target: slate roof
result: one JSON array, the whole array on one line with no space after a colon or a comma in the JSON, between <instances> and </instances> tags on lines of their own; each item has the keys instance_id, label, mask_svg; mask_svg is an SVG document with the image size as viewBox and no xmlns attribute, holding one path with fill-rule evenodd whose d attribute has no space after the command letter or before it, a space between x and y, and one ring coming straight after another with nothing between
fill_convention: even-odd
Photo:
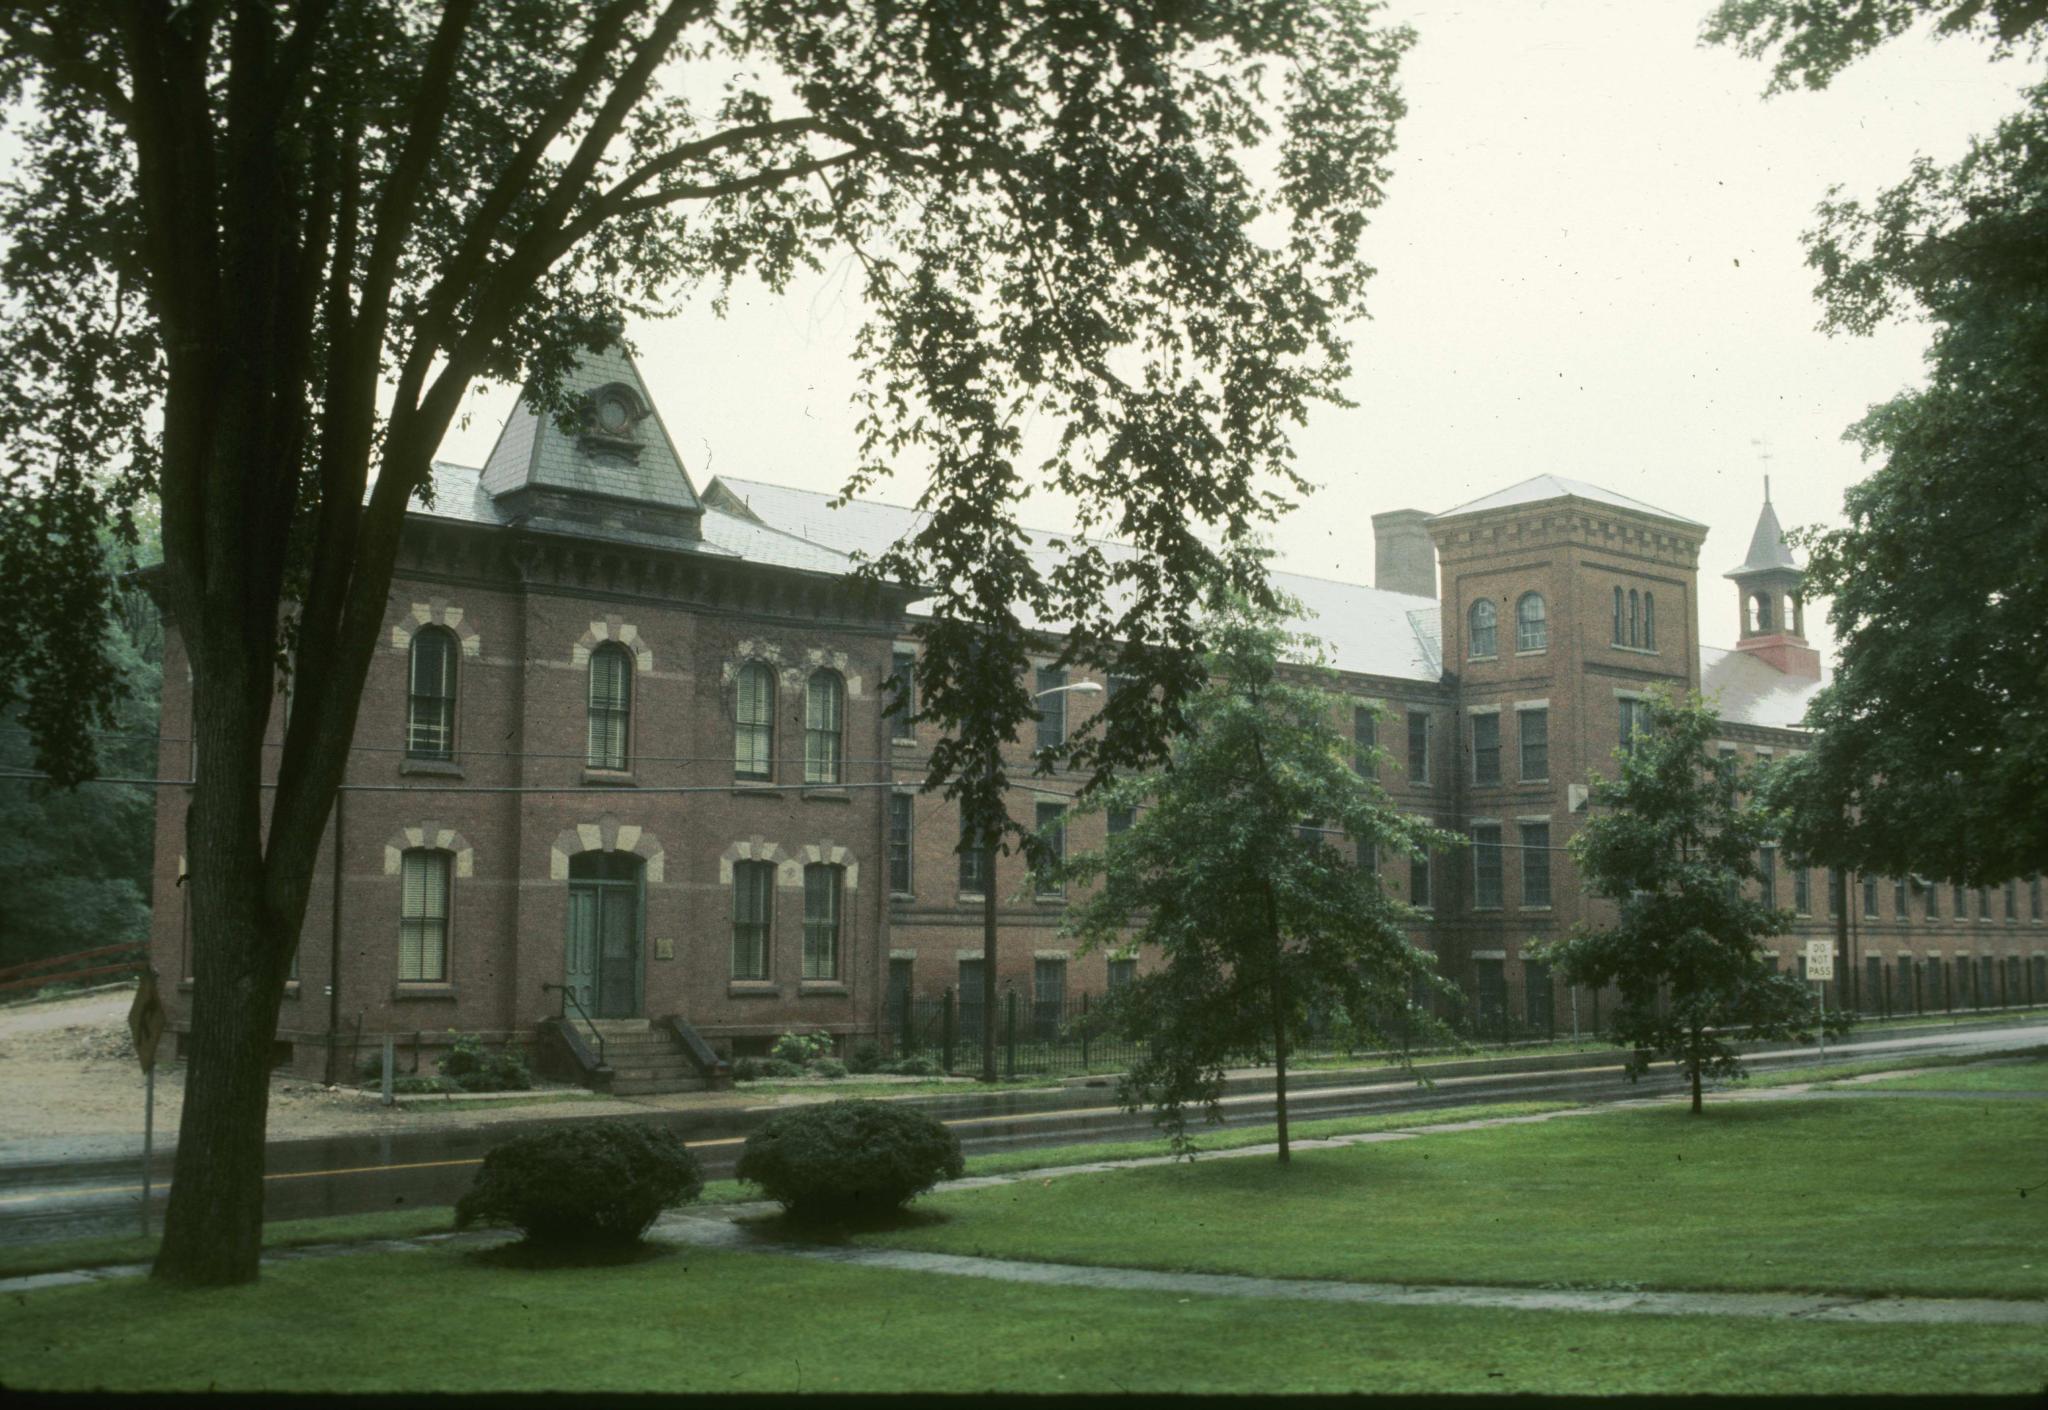
<instances>
[{"instance_id":1,"label":"slate roof","mask_svg":"<svg viewBox=\"0 0 2048 1410\"><path fill-rule=\"evenodd\" d=\"M1798 566L1784 538L1783 531L1770 501L1766 497L1744 563L1723 576L1730 579L1766 571L1788 569L1798 571Z\"/></svg>"},{"instance_id":2,"label":"slate roof","mask_svg":"<svg viewBox=\"0 0 2048 1410\"><path fill-rule=\"evenodd\" d=\"M583 356L565 383L570 391L587 393L615 383L631 388L647 412L628 432L637 449L637 459L593 450L582 444L582 438L562 431L552 417L538 416L522 397L515 405L481 471L482 486L494 495L503 495L528 486L591 493L694 512L699 506L695 491L632 358L617 348Z\"/></svg>"},{"instance_id":3,"label":"slate roof","mask_svg":"<svg viewBox=\"0 0 2048 1410\"><path fill-rule=\"evenodd\" d=\"M1331 666L1346 672L1434 684L1441 678L1437 602L1432 598L1383 591L1370 587L1278 571L1270 576L1276 589L1300 601L1305 613L1291 625L1324 641ZM840 551L878 555L920 525L921 510L857 499L832 508L833 495L722 475L708 484L703 495L709 508L732 507L816 544ZM1047 530L1026 529L1040 567L1050 567L1056 558L1054 543L1078 537ZM1113 561L1136 553L1130 545L1092 540ZM1027 626L1057 631L1058 624L1027 620Z\"/></svg>"},{"instance_id":4,"label":"slate roof","mask_svg":"<svg viewBox=\"0 0 2048 1410\"><path fill-rule=\"evenodd\" d=\"M1681 516L1590 483L1550 474L1540 475L1433 516L1437 520L1552 499L1567 497L1629 510L1705 531L1707 526Z\"/></svg>"},{"instance_id":5,"label":"slate roof","mask_svg":"<svg viewBox=\"0 0 2048 1410\"><path fill-rule=\"evenodd\" d=\"M763 524L706 505L701 522L702 540L680 543L665 538L657 541L660 547L673 550L699 552L777 567L836 576L851 574L855 565L846 555ZM503 527L512 522L483 487L481 470L437 460L431 469L435 503L430 509L417 498L409 512L421 516Z\"/></svg>"},{"instance_id":6,"label":"slate roof","mask_svg":"<svg viewBox=\"0 0 2048 1410\"><path fill-rule=\"evenodd\" d=\"M1701 692L1726 721L1773 728L1800 729L1804 711L1823 683L1818 680L1785 674L1749 653L1723 648L1701 647Z\"/></svg>"}]
</instances>

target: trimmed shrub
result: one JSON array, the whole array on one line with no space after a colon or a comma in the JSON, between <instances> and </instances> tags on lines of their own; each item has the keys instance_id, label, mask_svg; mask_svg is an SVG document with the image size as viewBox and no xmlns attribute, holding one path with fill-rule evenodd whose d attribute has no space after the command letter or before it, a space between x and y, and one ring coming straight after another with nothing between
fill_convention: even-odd
<instances>
[{"instance_id":1,"label":"trimmed shrub","mask_svg":"<svg viewBox=\"0 0 2048 1410\"><path fill-rule=\"evenodd\" d=\"M933 1075L938 1070L931 1059L919 1056L910 1056L885 1065L883 1070L900 1075L923 1076Z\"/></svg>"},{"instance_id":2,"label":"trimmed shrub","mask_svg":"<svg viewBox=\"0 0 2048 1410\"><path fill-rule=\"evenodd\" d=\"M637 1241L663 1210L694 1200L704 1186L700 1166L679 1135L669 1129L624 1122L588 1122L524 1134L488 1152L473 1186L456 1205L456 1227L466 1228L475 1223L516 1226L534 1244L629 1244Z\"/></svg>"},{"instance_id":3,"label":"trimmed shrub","mask_svg":"<svg viewBox=\"0 0 2048 1410\"><path fill-rule=\"evenodd\" d=\"M808 1034L787 1032L777 1039L771 1050L771 1057L799 1068L817 1059L830 1056L832 1052L832 1041L829 1035L821 1032Z\"/></svg>"},{"instance_id":4,"label":"trimmed shrub","mask_svg":"<svg viewBox=\"0 0 2048 1410\"><path fill-rule=\"evenodd\" d=\"M849 1070L846 1064L834 1058L827 1057L816 1059L808 1063L805 1070L812 1076L829 1079L842 1079L847 1076Z\"/></svg>"},{"instance_id":5,"label":"trimmed shrub","mask_svg":"<svg viewBox=\"0 0 2048 1410\"><path fill-rule=\"evenodd\" d=\"M840 1222L870 1218L898 1209L942 1179L958 1178L965 1170L957 1136L930 1116L904 1106L864 1100L841 1100L793 1109L774 1116L748 1137L734 1174L760 1187L793 1217L812 1222Z\"/></svg>"},{"instance_id":6,"label":"trimmed shrub","mask_svg":"<svg viewBox=\"0 0 2048 1410\"><path fill-rule=\"evenodd\" d=\"M735 1082L759 1080L773 1078L791 1078L805 1075L805 1069L797 1064L778 1058L747 1057L735 1060L732 1065L732 1074Z\"/></svg>"},{"instance_id":7,"label":"trimmed shrub","mask_svg":"<svg viewBox=\"0 0 2048 1410\"><path fill-rule=\"evenodd\" d=\"M415 1095L448 1093L461 1090L452 1080L444 1077L427 1075L394 1076L392 1088L394 1095Z\"/></svg>"},{"instance_id":8,"label":"trimmed shrub","mask_svg":"<svg viewBox=\"0 0 2048 1410\"><path fill-rule=\"evenodd\" d=\"M864 1039L852 1047L846 1062L849 1071L858 1074L869 1074L882 1070L884 1060L881 1046L872 1039Z\"/></svg>"},{"instance_id":9,"label":"trimmed shrub","mask_svg":"<svg viewBox=\"0 0 2048 1410\"><path fill-rule=\"evenodd\" d=\"M440 1073L452 1082L457 1089L468 1092L528 1091L533 1086L532 1077L524 1055L513 1048L491 1053L477 1036L456 1033L449 1052L440 1059Z\"/></svg>"}]
</instances>

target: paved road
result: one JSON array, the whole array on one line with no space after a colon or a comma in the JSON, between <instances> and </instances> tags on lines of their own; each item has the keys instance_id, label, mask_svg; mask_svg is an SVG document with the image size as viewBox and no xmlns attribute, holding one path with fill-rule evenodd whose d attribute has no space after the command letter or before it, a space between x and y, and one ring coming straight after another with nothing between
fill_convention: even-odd
<instances>
[{"instance_id":1,"label":"paved road","mask_svg":"<svg viewBox=\"0 0 2048 1410\"><path fill-rule=\"evenodd\" d=\"M279 1220L451 1204L469 1184L484 1153L516 1131L533 1129L536 1118L462 1130L388 1133L271 1143L268 1153L266 1219ZM1425 1088L1397 1077L1308 1072L1290 1090L1290 1115L1297 1120L1421 1110L1482 1102L1561 1100L1596 1102L1678 1093L1683 1085L1667 1065L1632 1086L1624 1080L1618 1054L1574 1059L1594 1065L1552 1070L1499 1071L1497 1062L1466 1062ZM1119 1111L1107 1086L934 1098L925 1106L957 1132L967 1153L1141 1137L1151 1133L1150 1117ZM0 1244L129 1232L137 1228L139 1177L130 1164L99 1162L65 1167L0 1167ZM1897 1035L1829 1046L1829 1060L1891 1056L1982 1055L2048 1044L2048 1023L2019 1027ZM678 1130L703 1162L707 1178L729 1177L747 1132L778 1108L650 1114ZM1269 1081L1240 1073L1223 1101L1226 1126L1271 1124L1275 1112ZM1752 1068L1770 1072L1817 1062L1814 1051L1756 1055ZM154 1191L159 1209L170 1179L170 1159L159 1162Z\"/></svg>"}]
</instances>

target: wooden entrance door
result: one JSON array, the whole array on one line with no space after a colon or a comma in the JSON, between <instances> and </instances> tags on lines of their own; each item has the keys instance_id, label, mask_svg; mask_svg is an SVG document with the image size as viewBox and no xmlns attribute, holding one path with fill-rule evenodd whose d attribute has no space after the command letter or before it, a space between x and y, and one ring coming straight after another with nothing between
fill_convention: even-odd
<instances>
[{"instance_id":1,"label":"wooden entrance door","mask_svg":"<svg viewBox=\"0 0 2048 1410\"><path fill-rule=\"evenodd\" d=\"M616 853L584 853L570 859L569 922L565 980L592 1018L629 1018L642 1016L643 974L640 861L635 855Z\"/></svg>"}]
</instances>

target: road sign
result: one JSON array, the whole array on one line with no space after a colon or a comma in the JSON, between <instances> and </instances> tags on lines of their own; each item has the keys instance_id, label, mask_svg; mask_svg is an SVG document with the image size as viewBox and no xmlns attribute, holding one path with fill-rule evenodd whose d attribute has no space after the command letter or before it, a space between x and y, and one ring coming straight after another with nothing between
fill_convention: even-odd
<instances>
[{"instance_id":1,"label":"road sign","mask_svg":"<svg viewBox=\"0 0 2048 1410\"><path fill-rule=\"evenodd\" d=\"M144 971L128 1016L128 1022L138 1060L145 1074L152 1071L157 1048L165 1026L165 1012L159 996L154 969Z\"/></svg>"},{"instance_id":2,"label":"road sign","mask_svg":"<svg viewBox=\"0 0 2048 1410\"><path fill-rule=\"evenodd\" d=\"M1806 942L1805 952L1806 964L1806 978L1810 981L1831 981L1834 977L1834 961L1833 942L1823 939L1813 939Z\"/></svg>"}]
</instances>

